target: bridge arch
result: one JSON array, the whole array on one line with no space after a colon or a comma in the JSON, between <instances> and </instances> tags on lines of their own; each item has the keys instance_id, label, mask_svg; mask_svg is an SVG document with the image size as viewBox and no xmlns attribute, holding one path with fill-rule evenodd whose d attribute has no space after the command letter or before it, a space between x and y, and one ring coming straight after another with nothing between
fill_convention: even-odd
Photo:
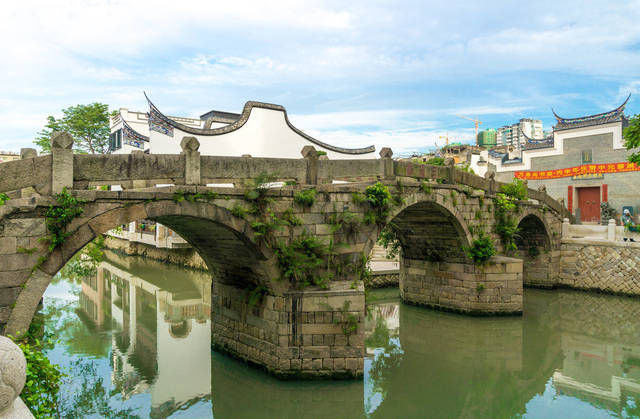
<instances>
[{"instance_id":1,"label":"bridge arch","mask_svg":"<svg viewBox=\"0 0 640 419\"><path fill-rule=\"evenodd\" d=\"M517 254L523 261L523 285L549 288L555 286L558 266L559 264L555 241L551 234L552 230L545 216L546 212L540 209L526 207L520 211L517 221L518 231L516 238Z\"/></svg>"},{"instance_id":2,"label":"bridge arch","mask_svg":"<svg viewBox=\"0 0 640 419\"><path fill-rule=\"evenodd\" d=\"M389 215L387 225L391 224L399 232L398 236L404 255L409 258L416 258L425 257L434 262L447 260L461 262L465 259L463 248L471 243L472 237L467 224L463 216L454 205L440 194L436 193L426 194L419 191L406 196L402 205L392 209ZM376 229L367 240L364 249L365 254L369 254L378 239L381 229Z\"/></svg>"},{"instance_id":3,"label":"bridge arch","mask_svg":"<svg viewBox=\"0 0 640 419\"><path fill-rule=\"evenodd\" d=\"M71 233L61 246L48 255L43 264L26 280L25 285L17 297L16 302L7 322L6 333L15 334L27 329L35 313L43 295L51 280L77 252L98 236L118 226L142 219L148 219L160 222L175 231L194 247L207 265L216 282L225 287L244 289L261 285L273 293L282 292L283 284L273 280L279 276L271 250L265 245L256 241L253 231L247 221L233 216L227 208L211 202L192 202L184 201L177 203L170 200L160 200L147 202L137 202L131 205L124 201L114 203L92 202L85 203L83 216L74 220L70 227Z\"/></svg>"}]
</instances>

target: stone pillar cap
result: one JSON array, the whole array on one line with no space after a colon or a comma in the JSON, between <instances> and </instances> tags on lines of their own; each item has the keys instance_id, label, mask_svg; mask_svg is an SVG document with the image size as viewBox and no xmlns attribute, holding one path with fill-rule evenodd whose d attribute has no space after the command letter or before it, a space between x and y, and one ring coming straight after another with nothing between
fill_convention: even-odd
<instances>
[{"instance_id":1,"label":"stone pillar cap","mask_svg":"<svg viewBox=\"0 0 640 419\"><path fill-rule=\"evenodd\" d=\"M184 152L189 152L198 151L200 144L197 138L193 136L184 136L180 144L183 151Z\"/></svg>"},{"instance_id":2,"label":"stone pillar cap","mask_svg":"<svg viewBox=\"0 0 640 419\"><path fill-rule=\"evenodd\" d=\"M54 132L51 136L51 148L71 149L73 145L73 137L67 132Z\"/></svg>"},{"instance_id":3,"label":"stone pillar cap","mask_svg":"<svg viewBox=\"0 0 640 419\"><path fill-rule=\"evenodd\" d=\"M21 148L20 153L21 159L33 158L37 157L37 151L33 148Z\"/></svg>"},{"instance_id":4,"label":"stone pillar cap","mask_svg":"<svg viewBox=\"0 0 640 419\"><path fill-rule=\"evenodd\" d=\"M380 150L379 154L381 158L391 158L393 155L393 151L388 147L384 147Z\"/></svg>"},{"instance_id":5,"label":"stone pillar cap","mask_svg":"<svg viewBox=\"0 0 640 419\"><path fill-rule=\"evenodd\" d=\"M309 145L305 145L301 151L302 156L305 158L318 159L318 156L317 151L314 146Z\"/></svg>"}]
</instances>

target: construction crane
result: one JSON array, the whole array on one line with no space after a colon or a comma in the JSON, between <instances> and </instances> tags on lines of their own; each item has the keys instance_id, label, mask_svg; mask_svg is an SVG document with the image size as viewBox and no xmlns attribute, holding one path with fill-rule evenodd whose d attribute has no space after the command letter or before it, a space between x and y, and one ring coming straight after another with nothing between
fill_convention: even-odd
<instances>
[{"instance_id":1,"label":"construction crane","mask_svg":"<svg viewBox=\"0 0 640 419\"><path fill-rule=\"evenodd\" d=\"M482 122L476 118L472 118L462 115L455 115L460 118L469 120L474 122L475 124L475 135L476 147L478 144L478 132L479 126Z\"/></svg>"}]
</instances>

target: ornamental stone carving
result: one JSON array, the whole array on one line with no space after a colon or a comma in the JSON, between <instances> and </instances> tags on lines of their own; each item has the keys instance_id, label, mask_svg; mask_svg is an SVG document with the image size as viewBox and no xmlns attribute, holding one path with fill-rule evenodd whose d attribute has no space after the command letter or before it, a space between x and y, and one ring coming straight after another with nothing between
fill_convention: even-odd
<instances>
[{"instance_id":1,"label":"ornamental stone carving","mask_svg":"<svg viewBox=\"0 0 640 419\"><path fill-rule=\"evenodd\" d=\"M181 147L184 153L185 152L193 152L198 151L200 144L196 137L190 136L184 136L181 142Z\"/></svg>"},{"instance_id":2,"label":"ornamental stone carving","mask_svg":"<svg viewBox=\"0 0 640 419\"><path fill-rule=\"evenodd\" d=\"M26 361L24 355L19 347L10 339L4 336L0 336L0 417L4 417L12 413L14 402L20 394L25 384L26 376Z\"/></svg>"}]
</instances>

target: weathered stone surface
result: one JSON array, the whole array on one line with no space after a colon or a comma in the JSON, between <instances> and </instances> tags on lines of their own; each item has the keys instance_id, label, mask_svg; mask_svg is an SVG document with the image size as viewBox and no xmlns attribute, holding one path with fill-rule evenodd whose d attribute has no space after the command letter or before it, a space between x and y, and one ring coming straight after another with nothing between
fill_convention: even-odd
<instances>
[{"instance_id":1,"label":"weathered stone surface","mask_svg":"<svg viewBox=\"0 0 640 419\"><path fill-rule=\"evenodd\" d=\"M24 355L18 346L6 337L0 335L0 417L12 414L14 400L19 396L24 386L26 378L26 361Z\"/></svg>"}]
</instances>

